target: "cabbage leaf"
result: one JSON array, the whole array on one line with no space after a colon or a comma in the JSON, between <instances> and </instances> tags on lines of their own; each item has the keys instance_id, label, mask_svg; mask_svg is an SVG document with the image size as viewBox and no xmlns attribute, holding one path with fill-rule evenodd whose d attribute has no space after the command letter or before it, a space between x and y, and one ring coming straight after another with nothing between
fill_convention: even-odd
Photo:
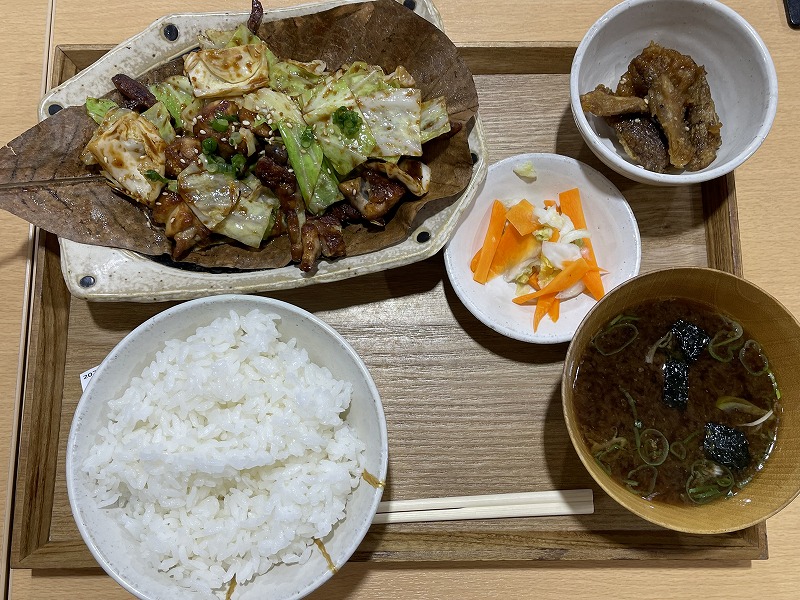
<instances>
[{"instance_id":1,"label":"cabbage leaf","mask_svg":"<svg viewBox=\"0 0 800 600\"><path fill-rule=\"evenodd\" d=\"M248 246L258 248L264 238L266 238L274 225L279 206L279 201L276 195L268 188L262 185L255 177L251 176L243 183L247 186L231 211L217 226L214 231L238 241Z\"/></svg>"},{"instance_id":2,"label":"cabbage leaf","mask_svg":"<svg viewBox=\"0 0 800 600\"><path fill-rule=\"evenodd\" d=\"M303 117L308 124L312 126L314 133L322 148L325 155L339 174L345 175L358 165L366 161L375 147L375 139L361 112L355 97L344 79L330 76L314 88L310 97L303 108ZM354 114L357 118L340 119L343 110L346 115ZM348 124L352 129L342 128L343 123Z\"/></svg>"}]
</instances>

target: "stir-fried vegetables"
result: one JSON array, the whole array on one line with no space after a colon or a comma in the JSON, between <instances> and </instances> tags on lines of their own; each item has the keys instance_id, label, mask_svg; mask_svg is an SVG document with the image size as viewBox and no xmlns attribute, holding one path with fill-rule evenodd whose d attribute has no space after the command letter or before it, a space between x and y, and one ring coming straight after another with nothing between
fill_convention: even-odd
<instances>
[{"instance_id":1,"label":"stir-fried vegetables","mask_svg":"<svg viewBox=\"0 0 800 600\"><path fill-rule=\"evenodd\" d=\"M577 296L585 291L598 300L604 293L600 269L597 264L586 223L579 190L576 188L559 193L559 201L545 200L541 206L536 206L525 198L508 207L499 200L493 202L489 222L481 247L473 257L470 266L475 281L484 285L497 276L515 286L514 303L520 305L535 304L533 324L535 332L542 319L548 315L553 322L558 320L561 302Z\"/></svg>"},{"instance_id":2,"label":"stir-fried vegetables","mask_svg":"<svg viewBox=\"0 0 800 600\"><path fill-rule=\"evenodd\" d=\"M199 38L200 49L183 56L183 72L147 86L121 73L111 78L124 100L118 104L108 99L87 98L86 111L100 125L82 155L85 164L97 164L115 188L151 209L153 218L175 242L173 258L179 259L194 246L237 242L256 249L273 236L289 234L292 258L307 272L320 256L332 258L346 254L343 226L353 222L382 227L396 204L411 196L425 196L431 183L431 169L421 161L424 143L451 131L445 97L424 98L412 75L400 64L389 74L380 66L355 61L331 71L322 60L303 62L276 56L257 34L263 13L259 0L254 0L250 21L230 31L206 30Z\"/></svg>"}]
</instances>

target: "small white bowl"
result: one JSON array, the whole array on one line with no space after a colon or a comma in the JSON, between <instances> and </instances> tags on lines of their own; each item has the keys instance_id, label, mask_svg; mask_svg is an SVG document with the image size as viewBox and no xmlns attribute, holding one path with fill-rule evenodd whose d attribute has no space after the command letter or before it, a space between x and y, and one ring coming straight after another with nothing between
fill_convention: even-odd
<instances>
[{"instance_id":1,"label":"small white bowl","mask_svg":"<svg viewBox=\"0 0 800 600\"><path fill-rule=\"evenodd\" d=\"M626 0L605 13L587 32L577 49L570 72L570 104L577 127L587 144L603 163L619 173L638 182L663 186L699 183L727 174L739 166L756 151L768 134L776 114L778 91L776 71L767 47L751 25L732 9L714 0ZM580 104L580 95L592 91L599 83L616 90L620 76L627 70L629 63L652 41L690 56L697 64L705 66L710 89L722 126L722 144L714 161L703 170L659 174L647 170L632 161L619 144L613 131L603 119L584 112Z\"/></svg>"},{"instance_id":2,"label":"small white bowl","mask_svg":"<svg viewBox=\"0 0 800 600\"><path fill-rule=\"evenodd\" d=\"M299 347L305 348L311 361L328 368L334 377L352 382L353 392L346 420L365 444L366 470L380 480L385 480L388 461L388 442L385 418L378 391L364 363L350 345L331 327L310 313L284 302L264 297L241 295L224 295L193 300L173 307L149 319L126 336L102 362L78 404L68 439L66 461L67 486L71 509L81 535L100 566L129 592L144 600L195 599L206 597L179 586L164 573L148 568L141 554L142 548L102 509L98 508L90 495L90 483L81 466L107 413L106 402L120 396L132 377L139 375L165 341L174 338L185 339L199 327L211 323L215 318L228 316L231 310L243 315L255 309L279 315L278 329L284 342L294 337ZM268 597L281 600L302 598L320 586L333 575L324 557L315 547L310 558L304 565L281 564L234 591L233 598L239 600ZM362 480L348 500L346 516L323 541L335 568L340 569L360 544L372 521L383 491Z\"/></svg>"},{"instance_id":3,"label":"small white bowl","mask_svg":"<svg viewBox=\"0 0 800 600\"><path fill-rule=\"evenodd\" d=\"M483 242L493 201L498 199L508 206L524 198L540 206L545 199L558 199L558 193L577 187L580 191L587 224L599 266L609 272L602 277L606 293L639 273L641 259L641 241L635 216L621 192L605 177L594 169L572 158L554 154L532 153L509 157L490 166L487 177L474 202L465 213L454 235L445 249L445 264L449 278L458 297L476 318L492 329L511 338L532 343L552 344L570 341L583 318L597 301L585 293L561 303L558 322L544 318L534 333L533 326L534 306L521 306L514 304L515 286L498 276L484 285L474 281L469 263ZM532 163L538 177L532 181L517 175L513 169L528 162Z\"/></svg>"}]
</instances>

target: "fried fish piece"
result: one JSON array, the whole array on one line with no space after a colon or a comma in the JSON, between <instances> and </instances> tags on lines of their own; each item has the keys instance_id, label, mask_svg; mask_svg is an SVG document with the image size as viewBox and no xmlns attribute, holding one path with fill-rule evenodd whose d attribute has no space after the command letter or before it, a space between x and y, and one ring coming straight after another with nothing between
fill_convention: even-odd
<instances>
[{"instance_id":1,"label":"fried fish piece","mask_svg":"<svg viewBox=\"0 0 800 600\"><path fill-rule=\"evenodd\" d=\"M658 76L648 90L648 102L652 116L656 118L661 127L668 142L669 161L675 168L683 168L694 158L695 150L690 138L689 129L684 120L687 101L686 91L675 86L670 76L665 73Z\"/></svg>"},{"instance_id":2,"label":"fried fish piece","mask_svg":"<svg viewBox=\"0 0 800 600\"><path fill-rule=\"evenodd\" d=\"M621 144L628 155L635 161L646 169L655 172L662 173L666 172L670 165L666 144L662 136L661 131L653 118L646 114L635 114L606 118L607 122L613 127Z\"/></svg>"},{"instance_id":3,"label":"fried fish piece","mask_svg":"<svg viewBox=\"0 0 800 600\"><path fill-rule=\"evenodd\" d=\"M704 67L699 65L689 56L652 42L631 63L627 72L621 79L617 91L640 91L646 86L651 114L656 117L668 140L671 164L676 167L694 171L704 168L716 159L716 153L721 145L721 125L709 88Z\"/></svg>"},{"instance_id":4,"label":"fried fish piece","mask_svg":"<svg viewBox=\"0 0 800 600\"><path fill-rule=\"evenodd\" d=\"M601 85L580 97L583 110L603 117L614 130L627 154L646 169L657 172L666 172L670 166L691 171L702 169L712 163L721 144L721 125L709 88L704 67L700 66L689 56L651 41L631 62L620 78L615 91Z\"/></svg>"},{"instance_id":5,"label":"fried fish piece","mask_svg":"<svg viewBox=\"0 0 800 600\"><path fill-rule=\"evenodd\" d=\"M703 73L689 89L689 107L687 111L687 120L689 124L691 142L695 148L695 156L686 164L686 169L692 171L703 169L714 161L722 142L721 131L722 124L718 118L705 74L705 69L700 67Z\"/></svg>"},{"instance_id":6,"label":"fried fish piece","mask_svg":"<svg viewBox=\"0 0 800 600\"><path fill-rule=\"evenodd\" d=\"M634 113L643 113L648 111L648 107L646 101L642 98L632 95L615 95L613 91L604 85L600 84L592 91L580 96L580 100L582 109L597 116L603 117Z\"/></svg>"}]
</instances>

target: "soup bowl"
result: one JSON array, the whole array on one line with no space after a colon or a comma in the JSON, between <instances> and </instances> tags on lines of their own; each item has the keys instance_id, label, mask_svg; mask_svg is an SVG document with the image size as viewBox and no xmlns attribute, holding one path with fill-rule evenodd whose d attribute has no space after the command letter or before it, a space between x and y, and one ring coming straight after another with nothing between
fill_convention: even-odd
<instances>
[{"instance_id":1,"label":"soup bowl","mask_svg":"<svg viewBox=\"0 0 800 600\"><path fill-rule=\"evenodd\" d=\"M677 531L702 534L715 534L743 529L765 520L787 506L800 492L800 359L800 323L780 302L754 284L728 273L711 269L686 267L655 271L633 278L608 293L585 317L569 347L562 376L562 398L565 421L573 445L581 461L599 486L622 506L650 522ZM584 438L577 409L575 386L578 379L582 360L598 332L615 317L640 304L670 298L683 299L700 303L740 323L749 336L759 343L768 361L779 391L775 412L778 418L777 433L772 452L750 481L732 495L703 504L673 504L641 497L611 477L595 457ZM616 386L618 382L608 381L603 385Z\"/></svg>"}]
</instances>

